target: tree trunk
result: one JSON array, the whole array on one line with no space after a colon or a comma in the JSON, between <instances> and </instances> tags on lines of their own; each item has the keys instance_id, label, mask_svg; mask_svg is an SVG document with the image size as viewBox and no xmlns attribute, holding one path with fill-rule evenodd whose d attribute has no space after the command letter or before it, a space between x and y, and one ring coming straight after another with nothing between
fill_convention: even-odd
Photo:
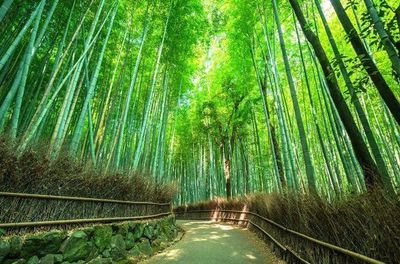
<instances>
[{"instance_id":1,"label":"tree trunk","mask_svg":"<svg viewBox=\"0 0 400 264\"><path fill-rule=\"evenodd\" d=\"M225 180L225 192L227 200L231 199L232 195L231 186L231 163L229 146L227 146L227 144L228 140L223 139L221 145L221 153L223 165L223 172Z\"/></svg>"},{"instance_id":2,"label":"tree trunk","mask_svg":"<svg viewBox=\"0 0 400 264\"><path fill-rule=\"evenodd\" d=\"M384 48L386 51L392 63L392 65L393 71L397 74L395 75L400 77L400 59L397 53L395 45L392 42L387 32L384 27L380 17L372 1L370 0L364 0L371 18L374 26L380 38Z\"/></svg>"},{"instance_id":3,"label":"tree trunk","mask_svg":"<svg viewBox=\"0 0 400 264\"><path fill-rule=\"evenodd\" d=\"M25 34L31 25L38 14L38 13L42 7L43 2L40 2L37 7L31 15L30 17L13 42L2 57L1 56L0 63L0 71L1 71L13 54L16 49L19 45Z\"/></svg>"},{"instance_id":4,"label":"tree trunk","mask_svg":"<svg viewBox=\"0 0 400 264\"><path fill-rule=\"evenodd\" d=\"M231 199L231 163L229 158L224 156L224 170L225 180L226 192L226 196L228 200Z\"/></svg>"},{"instance_id":5,"label":"tree trunk","mask_svg":"<svg viewBox=\"0 0 400 264\"><path fill-rule=\"evenodd\" d=\"M270 125L270 129L273 146L274 151L278 170L279 177L282 187L282 189L286 189L287 187L287 185L283 168L283 164L280 153L280 150L276 134L275 129L275 128L271 123Z\"/></svg>"},{"instance_id":6,"label":"tree trunk","mask_svg":"<svg viewBox=\"0 0 400 264\"><path fill-rule=\"evenodd\" d=\"M285 42L283 37L283 33L280 22L276 0L272 0L274 14L277 26L280 44L289 86L295 114L296 122L298 128L300 139L303 155L308 183L308 187L311 192L316 192L316 182L315 177L314 170L307 140L303 122L298 101L296 89L293 79L287 54Z\"/></svg>"},{"instance_id":7,"label":"tree trunk","mask_svg":"<svg viewBox=\"0 0 400 264\"><path fill-rule=\"evenodd\" d=\"M3 3L0 8L0 22L2 21L6 14L12 4L14 0L4 0Z\"/></svg>"},{"instance_id":8,"label":"tree trunk","mask_svg":"<svg viewBox=\"0 0 400 264\"><path fill-rule=\"evenodd\" d=\"M133 90L134 90L137 79L139 69L142 59L143 50L147 35L149 27L149 23L148 10L146 12L146 18L143 26L143 30L141 38L141 42L140 46L136 60L135 66L133 69L132 76L130 84L126 98L123 115L121 117L120 123L121 129L120 127L119 137L117 145L115 167L118 168L120 164L121 150L122 143L125 129L125 125L127 121L128 113L132 95ZM147 9L150 7L148 5Z\"/></svg>"},{"instance_id":9,"label":"tree trunk","mask_svg":"<svg viewBox=\"0 0 400 264\"><path fill-rule=\"evenodd\" d=\"M88 115L88 111L89 105L93 97L103 60L109 37L113 27L113 24L117 9L115 9L109 27L106 38L103 45L100 55L98 59L94 73L89 85L87 92L81 111L71 143L71 152L73 155L77 151L83 128L86 117ZM104 0L102 0L97 11L95 19L92 24L90 29L88 42L91 38L93 34L95 29L102 10L104 5ZM86 41L85 46L89 45ZM85 55L85 60L87 57Z\"/></svg>"},{"instance_id":10,"label":"tree trunk","mask_svg":"<svg viewBox=\"0 0 400 264\"><path fill-rule=\"evenodd\" d=\"M354 106L359 117L366 136L371 149L372 155L374 156L378 169L384 180L385 185L387 190L394 192L393 188L391 184L390 176L388 172L382 155L377 142L373 134L372 130L368 121L365 113L363 110L357 94L353 85L338 48L332 33L327 22L320 5L319 0L315 0L316 5L321 18L323 22L324 27L335 55L335 57L341 72L346 85L351 95L352 100L351 100Z\"/></svg>"},{"instance_id":11,"label":"tree trunk","mask_svg":"<svg viewBox=\"0 0 400 264\"><path fill-rule=\"evenodd\" d=\"M330 0L341 23L346 32L355 51L359 57L361 62L368 73L370 77L376 88L397 122L400 126L400 104L379 70L368 52L362 42L357 32L346 13L340 1L341 0Z\"/></svg>"},{"instance_id":12,"label":"tree trunk","mask_svg":"<svg viewBox=\"0 0 400 264\"><path fill-rule=\"evenodd\" d=\"M136 148L133 163L133 168L138 170L140 159L142 155L145 136L146 130L147 132L148 121L151 109L151 105L153 102L154 92L157 81L158 74L160 66L160 63L163 52L164 45L167 34L172 8L172 4L171 6L164 26L162 38L157 52L157 57L151 83L149 96L147 100L146 105L144 112L143 122L141 127L137 145Z\"/></svg>"},{"instance_id":13,"label":"tree trunk","mask_svg":"<svg viewBox=\"0 0 400 264\"><path fill-rule=\"evenodd\" d=\"M292 158L293 154L293 151L291 147L291 140L287 132L287 122L284 115L283 111L281 95L279 78L278 74L278 70L275 58L275 45L271 45L269 37L269 34L266 22L262 20L261 13L260 14L264 38L267 49L266 50L266 54L263 54L264 62L266 66L266 70L267 76L271 85L272 92L276 105L279 128L280 133L282 141L282 153L284 164L283 166L286 178L286 183L288 187L297 190L299 185L298 174L295 173L294 163ZM271 64L272 69L268 69L268 64Z\"/></svg>"},{"instance_id":14,"label":"tree trunk","mask_svg":"<svg viewBox=\"0 0 400 264\"><path fill-rule=\"evenodd\" d=\"M296 0L289 0L292 7L307 39L310 42L321 65L325 76L326 82L334 103L346 130L349 136L358 160L364 172L366 185L370 189L376 186L383 186L383 181L364 141L361 134L358 129L349 109L340 91L335 75L335 73L323 48L320 41L308 25L302 12L300 6Z\"/></svg>"}]
</instances>

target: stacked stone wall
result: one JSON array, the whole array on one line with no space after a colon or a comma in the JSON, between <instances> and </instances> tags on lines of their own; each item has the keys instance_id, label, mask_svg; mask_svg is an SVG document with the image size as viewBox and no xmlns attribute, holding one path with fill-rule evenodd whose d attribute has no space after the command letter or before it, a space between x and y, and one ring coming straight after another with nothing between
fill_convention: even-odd
<instances>
[{"instance_id":1,"label":"stacked stone wall","mask_svg":"<svg viewBox=\"0 0 400 264\"><path fill-rule=\"evenodd\" d=\"M149 221L128 222L90 226L69 231L56 230L34 234L29 234L22 236L12 236L0 238L0 263L9 264L49 264L88 263L97 264L134 262L146 256L150 256L168 246L176 237L178 233L175 222L175 216L172 215L165 218Z\"/></svg>"}]
</instances>

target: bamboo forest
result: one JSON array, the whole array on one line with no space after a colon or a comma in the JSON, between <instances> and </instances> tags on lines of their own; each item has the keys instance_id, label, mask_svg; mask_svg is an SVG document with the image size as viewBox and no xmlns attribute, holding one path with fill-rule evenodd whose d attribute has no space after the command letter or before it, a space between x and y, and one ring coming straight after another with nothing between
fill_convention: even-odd
<instances>
[{"instance_id":1,"label":"bamboo forest","mask_svg":"<svg viewBox=\"0 0 400 264\"><path fill-rule=\"evenodd\" d=\"M400 263L400 4L398 0L0 0L0 263L336 263Z\"/></svg>"}]
</instances>

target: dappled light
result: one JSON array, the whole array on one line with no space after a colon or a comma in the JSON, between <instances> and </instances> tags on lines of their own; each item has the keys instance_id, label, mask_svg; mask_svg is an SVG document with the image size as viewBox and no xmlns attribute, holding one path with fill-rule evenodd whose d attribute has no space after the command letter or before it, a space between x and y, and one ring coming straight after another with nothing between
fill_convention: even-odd
<instances>
[{"instance_id":1,"label":"dappled light","mask_svg":"<svg viewBox=\"0 0 400 264\"><path fill-rule=\"evenodd\" d=\"M162 262L199 263L264 263L274 259L268 248L259 248L252 242L260 241L273 246L274 253L289 262L318 263L395 263L400 258L400 0L33 0L0 0L0 263L40 263L85 262L112 263L129 259L136 261L148 258L158 251L171 247L155 259ZM44 252L39 242L11 239L12 235L60 229L64 232L92 224L111 224L122 221L160 219L175 216L186 231L181 241L173 241L180 234L172 221L164 225L123 231L107 230L105 240L114 246L106 249L101 241L93 241L82 250L75 250L80 258L64 253L64 239L55 252ZM94 240L91 231L84 234L77 235ZM160 230L166 231L168 237L156 237ZM252 240L255 233L261 240ZM26 248L35 250L26 255Z\"/></svg>"},{"instance_id":2,"label":"dappled light","mask_svg":"<svg viewBox=\"0 0 400 264\"><path fill-rule=\"evenodd\" d=\"M149 260L147 263L209 263L207 264L228 263L232 264L239 263L279 263L269 249L262 245L262 242L247 230L230 225L218 223L211 221L177 221L185 231L182 240L170 248Z\"/></svg>"},{"instance_id":3,"label":"dappled light","mask_svg":"<svg viewBox=\"0 0 400 264\"><path fill-rule=\"evenodd\" d=\"M168 250L165 254L162 255L169 261L176 261L178 258L179 260L180 254L182 250L178 249L170 249L172 250Z\"/></svg>"},{"instance_id":4,"label":"dappled light","mask_svg":"<svg viewBox=\"0 0 400 264\"><path fill-rule=\"evenodd\" d=\"M246 254L245 256L250 259L253 260L258 259L256 257L250 254Z\"/></svg>"},{"instance_id":5,"label":"dappled light","mask_svg":"<svg viewBox=\"0 0 400 264\"><path fill-rule=\"evenodd\" d=\"M244 212L248 212L248 208L247 204L245 205L244 205L241 211L242 212L239 217L239 220L245 220L246 218L246 213ZM240 222L239 223L240 225Z\"/></svg>"}]
</instances>

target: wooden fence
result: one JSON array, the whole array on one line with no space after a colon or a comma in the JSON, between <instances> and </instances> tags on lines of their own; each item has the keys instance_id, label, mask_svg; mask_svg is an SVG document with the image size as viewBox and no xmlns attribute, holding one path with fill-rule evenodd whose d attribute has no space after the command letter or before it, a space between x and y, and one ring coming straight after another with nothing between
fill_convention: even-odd
<instances>
[{"instance_id":1,"label":"wooden fence","mask_svg":"<svg viewBox=\"0 0 400 264\"><path fill-rule=\"evenodd\" d=\"M57 196L47 195L16 193L0 192L0 228L9 233L30 231L38 229L72 226L94 223L104 223L150 219L163 217L171 214L171 203L162 203L116 200L79 197Z\"/></svg>"},{"instance_id":2,"label":"wooden fence","mask_svg":"<svg viewBox=\"0 0 400 264\"><path fill-rule=\"evenodd\" d=\"M272 243L274 249L284 258L290 263L361 263L382 264L383 262L374 259L363 255L317 239L287 228L279 224L256 213L246 211L226 210L191 210L189 211L176 211L175 213L178 219L203 220L210 220L232 222L245 226L260 235L263 239Z\"/></svg>"}]
</instances>

